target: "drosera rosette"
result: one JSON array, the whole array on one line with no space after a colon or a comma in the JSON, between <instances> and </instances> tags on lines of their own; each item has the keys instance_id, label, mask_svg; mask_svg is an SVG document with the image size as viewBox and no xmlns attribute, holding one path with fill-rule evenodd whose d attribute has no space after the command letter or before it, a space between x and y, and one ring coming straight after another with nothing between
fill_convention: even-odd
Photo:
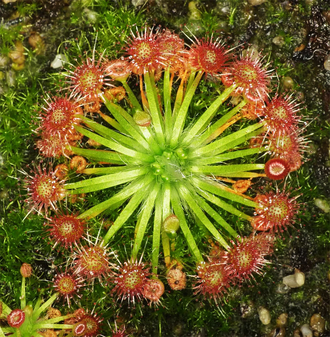
<instances>
[{"instance_id":1,"label":"drosera rosette","mask_svg":"<svg viewBox=\"0 0 330 337\"><path fill-rule=\"evenodd\" d=\"M275 192L271 191L267 193L257 195L255 200L257 204L254 215L250 220L252 226L255 230L259 231L282 232L294 224L296 215L299 213L300 206L296 199L300 196L298 195L290 198L290 192L286 191L284 186L284 190L280 191L278 187L277 187Z\"/></svg>"},{"instance_id":2,"label":"drosera rosette","mask_svg":"<svg viewBox=\"0 0 330 337\"><path fill-rule=\"evenodd\" d=\"M131 64L132 71L134 74L141 75L149 71L153 72L158 70L162 68L165 63L166 59L162 53L162 47L160 49L158 35L159 37L159 31L154 32L153 29L148 29L150 28L146 27L140 32L137 27L135 32L131 31L131 37L128 42L128 46L127 51L128 58Z\"/></svg>"},{"instance_id":3,"label":"drosera rosette","mask_svg":"<svg viewBox=\"0 0 330 337\"><path fill-rule=\"evenodd\" d=\"M268 160L265 165L265 173L267 177L273 180L281 180L285 178L290 172L291 171L289 162L283 159L279 158L273 158L269 160Z\"/></svg>"},{"instance_id":4,"label":"drosera rosette","mask_svg":"<svg viewBox=\"0 0 330 337\"><path fill-rule=\"evenodd\" d=\"M240 116L239 110L247 103L242 101L209 127L210 121L214 118L219 108L230 95L236 86L228 87L195 122L186 128L187 114L196 90L204 72L202 69L190 74L185 92L179 90L173 108L169 99L172 86L169 66L165 71L163 81L163 96L159 99L153 71L145 71L143 76L145 95L145 101L142 107L131 89L126 90L133 109L125 111L121 106L103 97L103 102L113 117L101 117L109 122L111 127L99 124L95 121L82 117L84 123L89 129L76 126L77 131L112 150L99 149L94 150L71 147L74 152L85 157L103 162L107 161L117 166L86 168L83 174L100 176L66 185L68 192L76 194L100 190L126 183L124 188L110 199L79 215L81 219L94 217L107 209L115 209L126 200L130 200L104 237L104 242L108 242L140 205L142 210L138 217L135 240L133 250L135 257L140 247L153 211L155 221L153 243L153 273L157 266L159 257L160 239L165 247L168 234L162 232L162 225L167 216L174 214L179 220L181 229L198 261L203 260L195 241L188 226L182 205L187 204L189 208L220 243L226 247L227 243L217 228L209 219L210 216L231 235L236 236L236 232L232 228L210 204L220 207L238 216L248 219L249 217L222 199L227 199L255 208L255 203L213 179L214 175L235 178L251 178L265 175L253 171L264 170L264 164L224 165L227 160L244 157L267 150L262 148L247 149L236 151L231 151L250 138L262 132L262 124L255 123L224 137L218 137L233 124L230 120L235 116ZM136 111L144 111L150 115L151 126L139 126L131 115ZM181 78L181 83L187 80Z\"/></svg>"},{"instance_id":5,"label":"drosera rosette","mask_svg":"<svg viewBox=\"0 0 330 337\"><path fill-rule=\"evenodd\" d=\"M149 300L149 306L159 306L161 303L161 299L165 291L165 287L163 283L160 279L155 276L151 277L153 278L148 279L146 283L144 285L142 293L145 299Z\"/></svg>"},{"instance_id":6,"label":"drosera rosette","mask_svg":"<svg viewBox=\"0 0 330 337\"><path fill-rule=\"evenodd\" d=\"M45 105L41 114L40 115L41 120L41 124L36 131L41 130L52 135L67 136L72 135L76 133L74 126L80 124L80 120L79 116L83 114L83 111L80 105L73 97L69 96L59 97L61 96L52 96L52 97L48 95L45 101Z\"/></svg>"},{"instance_id":7,"label":"drosera rosette","mask_svg":"<svg viewBox=\"0 0 330 337\"><path fill-rule=\"evenodd\" d=\"M98 100L100 96L104 93L105 88L112 86L110 77L107 74L105 65L107 60L104 57L104 51L99 57L98 61L96 61L96 48L97 38L95 41L92 53L92 57L87 56L85 60L81 60L81 64L77 65L69 64L69 68L66 73L65 76L69 79L67 83L69 84L68 89L72 92L72 96L77 98L78 101L82 101L83 103L88 104ZM79 62L76 59L75 62Z\"/></svg>"},{"instance_id":8,"label":"drosera rosette","mask_svg":"<svg viewBox=\"0 0 330 337\"><path fill-rule=\"evenodd\" d=\"M0 299L0 307L2 310L0 313L0 317L7 320L9 327L0 327L0 336L4 336L8 334L15 337L29 337L33 336L37 337L41 337L42 332L46 329L53 329L59 332L68 329L72 329L73 325L58 323L72 317L70 314L63 316L60 314L53 318L47 317L49 316L45 311L50 309L59 294L57 293L53 294L47 301L43 301L40 296L35 305L30 304L26 304L26 297L25 276L23 276L22 281L20 301L20 309L11 309ZM45 314L45 318L41 316Z\"/></svg>"},{"instance_id":9,"label":"drosera rosette","mask_svg":"<svg viewBox=\"0 0 330 337\"><path fill-rule=\"evenodd\" d=\"M285 160L289 164L291 172L298 170L301 166L303 162L303 154L308 146L308 142L302 134L304 132L304 128L301 129L296 127L287 132L276 131L266 134L265 145L268 149L268 153L275 158L279 158Z\"/></svg>"},{"instance_id":10,"label":"drosera rosette","mask_svg":"<svg viewBox=\"0 0 330 337\"><path fill-rule=\"evenodd\" d=\"M263 119L267 132L276 132L285 134L289 133L297 127L301 121L301 117L297 114L300 111L299 106L292 97L292 95L288 96L282 96L276 95L267 103L263 113Z\"/></svg>"},{"instance_id":11,"label":"drosera rosette","mask_svg":"<svg viewBox=\"0 0 330 337\"><path fill-rule=\"evenodd\" d=\"M74 125L75 131L99 145L96 149L84 148L85 143L70 148L73 153L86 159L95 166L86 168L82 171L83 179L65 184L66 193L71 195L101 191L115 187L115 192L76 217L82 220L92 219L104 212L119 212L100 242L79 245L71 259L77 274L88 280L110 278L123 274L121 268L140 268L139 252L148 234L152 233L151 252L151 280L157 279L160 253L162 247L166 266L170 265L176 237L182 236L200 270L200 279L212 281L215 288L204 288L207 284L201 280L196 287L215 300L227 287L227 272L222 263L214 260L205 262L199 247L197 233L203 233L226 251L231 249L230 241L238 237L236 229L225 220L226 214L250 221L252 217L247 214L258 208L258 201L245 194L246 190L234 188L236 182L257 178L264 177L265 159L258 154L271 152L269 140L265 141L265 121L257 121L253 118L244 118L243 108L249 104L256 104L261 110L271 90L271 76L262 59L248 55L227 64L227 52L217 39L195 41L191 52L187 49L176 54L171 48L160 48L163 42L170 38L170 34L146 29L133 35L126 49L126 64L114 71L123 72L128 61L133 73L138 75L140 100L127 83L128 75L116 77L127 93L126 101L112 100L100 91L89 104L103 103L102 110L94 120L80 115L81 125ZM196 97L205 73L222 75L225 88L198 116L192 116ZM131 217L136 217L132 253L128 263L117 266L111 258L107 246L122 229L131 230ZM189 66L183 55L195 55L201 45L210 52L206 57L197 55L200 59ZM171 215L176 219L177 227L171 231L166 230L166 221ZM125 284L124 288L117 287L114 293L118 290L117 296L131 301ZM264 140L256 146L249 146L249 140L259 135ZM241 95L240 99L233 107L228 101L231 95ZM176 69L175 56L184 68L184 76ZM172 36L174 43L181 43L176 37ZM137 283L135 278L129 285Z\"/></svg>"}]
</instances>

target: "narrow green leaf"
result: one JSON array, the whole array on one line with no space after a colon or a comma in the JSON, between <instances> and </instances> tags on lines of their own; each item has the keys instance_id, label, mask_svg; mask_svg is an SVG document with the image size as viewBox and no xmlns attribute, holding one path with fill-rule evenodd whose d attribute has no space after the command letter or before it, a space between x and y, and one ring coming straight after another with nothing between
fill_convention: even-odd
<instances>
[{"instance_id":1,"label":"narrow green leaf","mask_svg":"<svg viewBox=\"0 0 330 337\"><path fill-rule=\"evenodd\" d=\"M207 145L197 149L191 153L190 157L192 158L200 156L203 156L207 154L217 155L219 153L223 152L223 148L228 144L233 143L238 140L240 144L241 143L248 139L252 137L253 133L256 129L261 129L257 131L261 134L263 125L260 123L256 123L256 124L246 127L243 129L235 132L227 136L221 138Z\"/></svg>"},{"instance_id":2,"label":"narrow green leaf","mask_svg":"<svg viewBox=\"0 0 330 337\"><path fill-rule=\"evenodd\" d=\"M193 83L189 89L185 94L183 102L177 115L174 122L171 140L169 145L173 148L177 145L178 141L179 138L181 134L186 121L186 116L190 105L194 95L197 87L203 74L203 72L199 71Z\"/></svg>"},{"instance_id":3,"label":"narrow green leaf","mask_svg":"<svg viewBox=\"0 0 330 337\"><path fill-rule=\"evenodd\" d=\"M225 100L227 100L229 96L235 88L235 86L233 85L224 90L221 94L210 106L199 118L189 131L187 133L183 140L183 144L189 144L194 137L206 127L206 126L214 116L219 108Z\"/></svg>"},{"instance_id":4,"label":"narrow green leaf","mask_svg":"<svg viewBox=\"0 0 330 337\"><path fill-rule=\"evenodd\" d=\"M122 201L124 201L130 197L130 196L138 191L141 191L155 178L151 175L135 180L115 195L109 199L91 208L78 216L78 218L83 219L89 219L94 217L101 213L105 210L109 208L110 209L115 209L120 206Z\"/></svg>"},{"instance_id":5,"label":"narrow green leaf","mask_svg":"<svg viewBox=\"0 0 330 337\"><path fill-rule=\"evenodd\" d=\"M149 150L149 146L147 141L144 138L139 128L131 115L120 106L113 103L108 100L103 96L102 97L104 103L108 109L116 119L123 128L125 128L126 132L146 149Z\"/></svg>"},{"instance_id":6,"label":"narrow green leaf","mask_svg":"<svg viewBox=\"0 0 330 337\"><path fill-rule=\"evenodd\" d=\"M20 296L21 303L21 309L23 310L25 308L26 304L26 293L25 288L26 278L24 277L22 277L21 292L21 298Z\"/></svg>"},{"instance_id":7,"label":"narrow green leaf","mask_svg":"<svg viewBox=\"0 0 330 337\"><path fill-rule=\"evenodd\" d=\"M132 168L127 169L127 168L119 172L88 179L77 182L71 183L66 184L65 187L67 189L74 189L89 186L91 186L95 184L105 184L109 182L115 182L118 180L125 180L126 178L130 179L131 178L133 179L141 175L146 174L149 168L141 167L140 168L136 168L132 169Z\"/></svg>"},{"instance_id":8,"label":"narrow green leaf","mask_svg":"<svg viewBox=\"0 0 330 337\"><path fill-rule=\"evenodd\" d=\"M209 127L205 129L204 133L199 136L199 137L192 141L192 146L195 147L199 145L199 144L203 144L205 145L210 142L209 139L214 139L213 135L217 132L217 130L223 126L234 116L240 111L240 109L246 105L246 101L242 101L242 102L230 110L223 116L217 121Z\"/></svg>"},{"instance_id":9,"label":"narrow green leaf","mask_svg":"<svg viewBox=\"0 0 330 337\"><path fill-rule=\"evenodd\" d=\"M169 67L165 70L164 75L163 94L164 104L164 108L165 114L164 112L165 126L165 135L169 134L170 131L171 133L172 125L172 116L171 99L171 95L170 74L170 69ZM169 138L165 140L169 141Z\"/></svg>"},{"instance_id":10,"label":"narrow green leaf","mask_svg":"<svg viewBox=\"0 0 330 337\"><path fill-rule=\"evenodd\" d=\"M34 311L32 315L32 319L35 320L39 317L41 313L51 306L58 296L58 293L56 293L52 295L41 307Z\"/></svg>"},{"instance_id":11,"label":"narrow green leaf","mask_svg":"<svg viewBox=\"0 0 330 337\"><path fill-rule=\"evenodd\" d=\"M156 90L155 81L154 83L153 75L148 72L147 71L144 75L147 99L148 99L149 107L150 111L149 111L152 118L152 123L155 131L156 137L158 140L159 144L164 144L165 140L164 135L164 127L163 118L161 114L161 109L158 100L158 96Z\"/></svg>"},{"instance_id":12,"label":"narrow green leaf","mask_svg":"<svg viewBox=\"0 0 330 337\"><path fill-rule=\"evenodd\" d=\"M96 134L86 129L76 126L76 130L86 136L115 151L123 154L134 159L139 160L143 162L151 162L154 160L153 156L130 149L114 141L107 139Z\"/></svg>"},{"instance_id":13,"label":"narrow green leaf","mask_svg":"<svg viewBox=\"0 0 330 337\"><path fill-rule=\"evenodd\" d=\"M104 238L104 242L105 244L109 242L109 241L113 236L125 223L130 217L133 213L138 207L147 194L148 190L150 189L146 189L139 191L139 193L135 193L128 203L122 211L108 231Z\"/></svg>"},{"instance_id":14,"label":"narrow green leaf","mask_svg":"<svg viewBox=\"0 0 330 337\"><path fill-rule=\"evenodd\" d=\"M47 321L33 325L35 326L32 327L36 330L47 329L72 329L73 327L73 325L69 324L48 324Z\"/></svg>"},{"instance_id":15,"label":"narrow green leaf","mask_svg":"<svg viewBox=\"0 0 330 337\"><path fill-rule=\"evenodd\" d=\"M112 166L110 167L97 167L84 169L82 173L84 174L91 175L102 175L114 173L121 172L130 166Z\"/></svg>"},{"instance_id":16,"label":"narrow green leaf","mask_svg":"<svg viewBox=\"0 0 330 337\"><path fill-rule=\"evenodd\" d=\"M239 235L238 234L223 218L220 214L216 211L202 198L197 198L196 201L198 200L197 204L201 206L207 214L208 214L219 224L231 235L234 237L236 237Z\"/></svg>"},{"instance_id":17,"label":"narrow green leaf","mask_svg":"<svg viewBox=\"0 0 330 337\"><path fill-rule=\"evenodd\" d=\"M141 149L141 145L133 139L123 135L100 124L96 122L85 117L82 117L82 119L86 125L88 125L92 130L96 132L100 135L107 139L112 140L118 141L118 142L138 151L142 150Z\"/></svg>"},{"instance_id":18,"label":"narrow green leaf","mask_svg":"<svg viewBox=\"0 0 330 337\"><path fill-rule=\"evenodd\" d=\"M169 183L165 183L163 186L163 190L162 211L162 223L161 227L162 241L163 250L165 263L166 265L170 264L171 251L170 248L170 241L168 236L165 232L163 226L163 224L166 218L172 213L171 210L171 188Z\"/></svg>"},{"instance_id":19,"label":"narrow green leaf","mask_svg":"<svg viewBox=\"0 0 330 337\"><path fill-rule=\"evenodd\" d=\"M92 160L93 160L101 162L107 162L110 164L125 164L126 161L129 160L132 162L131 158L122 154L113 151L101 150L84 149L71 146L71 148L70 148L75 154L83 156Z\"/></svg>"},{"instance_id":20,"label":"narrow green leaf","mask_svg":"<svg viewBox=\"0 0 330 337\"><path fill-rule=\"evenodd\" d=\"M219 196L233 201L253 208L257 207L257 203L231 192L222 189L220 184L214 181L208 180L203 180L199 178L193 177L189 179L191 179L191 184L196 187L214 194Z\"/></svg>"},{"instance_id":21,"label":"narrow green leaf","mask_svg":"<svg viewBox=\"0 0 330 337\"><path fill-rule=\"evenodd\" d=\"M198 197L196 193L192 194L185 186L181 185L179 188L179 193L182 198L186 201L190 208L201 222L208 230L219 243L225 248L229 248L228 244L219 232L215 227L210 221L203 211L196 202L196 199L200 201L203 199L199 198ZM202 203L203 205L203 200Z\"/></svg>"},{"instance_id":22,"label":"narrow green leaf","mask_svg":"<svg viewBox=\"0 0 330 337\"><path fill-rule=\"evenodd\" d=\"M2 305L2 313L4 316L8 316L11 312L13 310L9 308L11 307L8 307L1 299L0 301Z\"/></svg>"},{"instance_id":23,"label":"narrow green leaf","mask_svg":"<svg viewBox=\"0 0 330 337\"><path fill-rule=\"evenodd\" d=\"M214 195L203 190L199 189L196 189L197 193L199 194L207 200L221 208L228 212L241 218L243 218L247 220L250 220L251 216L248 215L237 209L233 206L220 199Z\"/></svg>"},{"instance_id":24,"label":"narrow green leaf","mask_svg":"<svg viewBox=\"0 0 330 337\"><path fill-rule=\"evenodd\" d=\"M125 89L128 94L129 99L133 107L137 110L143 110L138 100L133 92L129 86L126 81L123 81L122 83Z\"/></svg>"},{"instance_id":25,"label":"narrow green leaf","mask_svg":"<svg viewBox=\"0 0 330 337\"><path fill-rule=\"evenodd\" d=\"M16 329L11 327L0 327L0 337L4 337L7 335L4 335L9 333L12 334L14 333Z\"/></svg>"},{"instance_id":26,"label":"narrow green leaf","mask_svg":"<svg viewBox=\"0 0 330 337\"><path fill-rule=\"evenodd\" d=\"M238 158L243 158L243 157L267 151L269 151L265 148L253 148L249 149L233 151L229 152L215 156L206 157L196 160L196 163L198 163L198 165L205 165L219 163Z\"/></svg>"},{"instance_id":27,"label":"narrow green leaf","mask_svg":"<svg viewBox=\"0 0 330 337\"><path fill-rule=\"evenodd\" d=\"M155 211L153 229L152 253L152 274L157 276L158 272L158 266L160 247L161 228L162 226L162 203L163 195L161 198L157 198L155 204Z\"/></svg>"},{"instance_id":28,"label":"narrow green leaf","mask_svg":"<svg viewBox=\"0 0 330 337\"><path fill-rule=\"evenodd\" d=\"M160 185L158 184L157 183L149 194L147 199L145 203L144 203L142 207L142 211L139 217L137 226L138 228L136 234L132 251L132 258L133 260L137 260L138 253L142 243L149 220L151 216L151 213L155 205L155 201L158 194Z\"/></svg>"},{"instance_id":29,"label":"narrow green leaf","mask_svg":"<svg viewBox=\"0 0 330 337\"><path fill-rule=\"evenodd\" d=\"M191 172L198 173L213 174L218 175L225 176L229 175L233 173L249 171L254 170L263 170L265 165L263 164L232 164L234 165L230 165L202 166L194 166L190 168Z\"/></svg>"},{"instance_id":30,"label":"narrow green leaf","mask_svg":"<svg viewBox=\"0 0 330 337\"><path fill-rule=\"evenodd\" d=\"M189 247L192 254L196 260L197 263L203 262L203 258L198 248L194 238L187 224L185 217L184 212L182 208L182 204L177 192L175 188L173 186L171 189L171 201L172 207L176 216L177 216L180 222L180 227L187 241Z\"/></svg>"}]
</instances>

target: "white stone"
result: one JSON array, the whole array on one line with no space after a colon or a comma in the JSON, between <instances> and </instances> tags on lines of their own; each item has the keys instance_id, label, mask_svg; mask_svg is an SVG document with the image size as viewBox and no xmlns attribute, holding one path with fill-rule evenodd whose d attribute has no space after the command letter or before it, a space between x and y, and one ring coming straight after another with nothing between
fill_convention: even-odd
<instances>
[{"instance_id":1,"label":"white stone","mask_svg":"<svg viewBox=\"0 0 330 337\"><path fill-rule=\"evenodd\" d=\"M86 18L89 22L94 23L97 21L98 13L94 11L90 10L87 8L85 8L84 11L83 11Z\"/></svg>"},{"instance_id":2,"label":"white stone","mask_svg":"<svg viewBox=\"0 0 330 337\"><path fill-rule=\"evenodd\" d=\"M64 63L68 62L67 61L67 59L65 55L61 54L57 54L54 59L51 63L51 67L55 69L63 67Z\"/></svg>"},{"instance_id":3,"label":"white stone","mask_svg":"<svg viewBox=\"0 0 330 337\"><path fill-rule=\"evenodd\" d=\"M257 6L262 4L263 3L267 1L265 0L248 0L249 4L253 6Z\"/></svg>"},{"instance_id":4,"label":"white stone","mask_svg":"<svg viewBox=\"0 0 330 337\"><path fill-rule=\"evenodd\" d=\"M330 206L327 200L323 199L320 199L318 198L314 200L315 205L319 208L326 213L329 213L330 211Z\"/></svg>"},{"instance_id":5,"label":"white stone","mask_svg":"<svg viewBox=\"0 0 330 337\"><path fill-rule=\"evenodd\" d=\"M328 71L330 71L330 55L328 55L325 57L324 64L324 68Z\"/></svg>"},{"instance_id":6,"label":"white stone","mask_svg":"<svg viewBox=\"0 0 330 337\"><path fill-rule=\"evenodd\" d=\"M307 324L305 324L301 326L300 328L301 334L302 332L303 337L313 337L313 333L309 325Z\"/></svg>"},{"instance_id":7,"label":"white stone","mask_svg":"<svg viewBox=\"0 0 330 337\"><path fill-rule=\"evenodd\" d=\"M297 269L295 269L295 273L293 275L289 275L283 278L283 283L291 288L295 288L303 286L305 282L305 275Z\"/></svg>"},{"instance_id":8,"label":"white stone","mask_svg":"<svg viewBox=\"0 0 330 337\"><path fill-rule=\"evenodd\" d=\"M269 311L265 308L261 306L261 307L258 308L258 312L259 318L262 324L267 325L271 322L271 316Z\"/></svg>"}]
</instances>

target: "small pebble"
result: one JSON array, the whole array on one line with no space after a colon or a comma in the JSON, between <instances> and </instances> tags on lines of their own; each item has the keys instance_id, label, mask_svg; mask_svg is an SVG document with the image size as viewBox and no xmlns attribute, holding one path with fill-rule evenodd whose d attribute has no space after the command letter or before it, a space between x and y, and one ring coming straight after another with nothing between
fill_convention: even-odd
<instances>
[{"instance_id":1,"label":"small pebble","mask_svg":"<svg viewBox=\"0 0 330 337\"><path fill-rule=\"evenodd\" d=\"M313 337L313 333L309 325L307 324L305 324L301 326L300 329L301 332L303 337Z\"/></svg>"},{"instance_id":2,"label":"small pebble","mask_svg":"<svg viewBox=\"0 0 330 337\"><path fill-rule=\"evenodd\" d=\"M288 317L288 314L287 313L283 313L276 319L276 323L277 327L281 327L279 328L286 326Z\"/></svg>"},{"instance_id":3,"label":"small pebble","mask_svg":"<svg viewBox=\"0 0 330 337\"><path fill-rule=\"evenodd\" d=\"M0 55L0 68L5 68L7 66L10 61L9 57L8 57L4 55Z\"/></svg>"},{"instance_id":4,"label":"small pebble","mask_svg":"<svg viewBox=\"0 0 330 337\"><path fill-rule=\"evenodd\" d=\"M329 213L330 211L330 206L328 201L324 199L316 198L314 201L315 205L319 208L326 213Z\"/></svg>"},{"instance_id":5,"label":"small pebble","mask_svg":"<svg viewBox=\"0 0 330 337\"><path fill-rule=\"evenodd\" d=\"M271 316L269 311L265 308L261 306L261 307L258 308L258 312L259 318L262 324L264 325L268 325L271 321Z\"/></svg>"},{"instance_id":6,"label":"small pebble","mask_svg":"<svg viewBox=\"0 0 330 337\"><path fill-rule=\"evenodd\" d=\"M327 55L325 58L324 64L324 68L328 71L330 71L330 55Z\"/></svg>"},{"instance_id":7,"label":"small pebble","mask_svg":"<svg viewBox=\"0 0 330 337\"><path fill-rule=\"evenodd\" d=\"M7 85L10 87L14 87L15 85L15 73L11 70L9 70L6 74Z\"/></svg>"},{"instance_id":8,"label":"small pebble","mask_svg":"<svg viewBox=\"0 0 330 337\"><path fill-rule=\"evenodd\" d=\"M277 36L273 38L272 43L278 46L283 46L285 43L285 41L283 37L281 36Z\"/></svg>"},{"instance_id":9,"label":"small pebble","mask_svg":"<svg viewBox=\"0 0 330 337\"><path fill-rule=\"evenodd\" d=\"M244 302L240 303L240 309L242 318L245 318L251 316L254 312L255 310L254 305L252 301L246 301L248 302Z\"/></svg>"},{"instance_id":10,"label":"small pebble","mask_svg":"<svg viewBox=\"0 0 330 337\"><path fill-rule=\"evenodd\" d=\"M294 82L292 78L288 76L287 76L282 79L282 83L284 87L284 88L288 89L292 89L294 85Z\"/></svg>"},{"instance_id":11,"label":"small pebble","mask_svg":"<svg viewBox=\"0 0 330 337\"><path fill-rule=\"evenodd\" d=\"M98 14L97 12L90 10L87 8L85 8L83 12L84 12L84 16L86 17L87 21L89 21L91 23L95 23L97 22Z\"/></svg>"},{"instance_id":12,"label":"small pebble","mask_svg":"<svg viewBox=\"0 0 330 337\"><path fill-rule=\"evenodd\" d=\"M67 61L67 59L65 55L61 54L57 54L54 59L51 63L51 65L50 66L55 69L63 67L64 65Z\"/></svg>"},{"instance_id":13,"label":"small pebble","mask_svg":"<svg viewBox=\"0 0 330 337\"><path fill-rule=\"evenodd\" d=\"M265 0L248 0L249 4L253 6L257 6L262 4L267 1Z\"/></svg>"},{"instance_id":14,"label":"small pebble","mask_svg":"<svg viewBox=\"0 0 330 337\"><path fill-rule=\"evenodd\" d=\"M323 333L325 329L325 319L319 314L315 314L311 317L310 321L310 325L312 329L313 330L319 333Z\"/></svg>"}]
</instances>

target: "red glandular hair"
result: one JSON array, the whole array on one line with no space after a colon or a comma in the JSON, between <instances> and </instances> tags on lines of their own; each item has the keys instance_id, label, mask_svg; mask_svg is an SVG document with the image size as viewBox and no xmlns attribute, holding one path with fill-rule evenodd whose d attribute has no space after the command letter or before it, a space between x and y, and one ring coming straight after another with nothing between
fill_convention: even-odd
<instances>
[{"instance_id":1,"label":"red glandular hair","mask_svg":"<svg viewBox=\"0 0 330 337\"><path fill-rule=\"evenodd\" d=\"M194 286L195 294L200 294L204 296L209 299L212 299L216 301L226 292L230 285L230 280L229 275L223 263L223 258L219 259L213 259L208 262L204 262L200 263L197 267L197 279Z\"/></svg>"},{"instance_id":2,"label":"red glandular hair","mask_svg":"<svg viewBox=\"0 0 330 337\"><path fill-rule=\"evenodd\" d=\"M40 165L35 171L33 176L29 176L25 179L25 183L27 187L27 191L29 196L26 201L31 207L32 205L32 210L35 210L39 213L43 212L42 211L43 208L46 213L49 207L56 211L56 202L64 198L65 192L63 186L64 180L60 181L56 176L54 171L50 170L47 172L46 168L41 169Z\"/></svg>"},{"instance_id":3,"label":"red glandular hair","mask_svg":"<svg viewBox=\"0 0 330 337\"><path fill-rule=\"evenodd\" d=\"M196 70L205 72L206 74L215 75L219 75L224 68L225 64L229 58L227 51L223 46L219 40L212 41L212 37L210 40L197 40L191 47L188 53L189 57L189 63L191 67Z\"/></svg>"},{"instance_id":4,"label":"red glandular hair","mask_svg":"<svg viewBox=\"0 0 330 337\"><path fill-rule=\"evenodd\" d=\"M245 280L252 278L254 273L260 274L263 266L269 262L265 259L265 255L269 255L272 250L273 240L272 236L252 235L249 237L239 237L236 241L232 241L232 247L225 253L224 260L224 268L233 281L240 283Z\"/></svg>"},{"instance_id":5,"label":"red glandular hair","mask_svg":"<svg viewBox=\"0 0 330 337\"><path fill-rule=\"evenodd\" d=\"M75 133L74 125L80 125L80 120L79 116L83 114L82 110L77 102L67 97L49 97L46 101L46 105L43 109L43 113L41 115L41 126L36 130L41 130L51 135L66 136Z\"/></svg>"},{"instance_id":6,"label":"red glandular hair","mask_svg":"<svg viewBox=\"0 0 330 337\"><path fill-rule=\"evenodd\" d=\"M262 195L258 195L255 200L258 204L255 210L255 216L251 220L251 224L253 228L259 231L282 231L293 224L295 220L295 217L299 210L299 205L297 202L297 197L290 198L288 193L284 191L282 192L276 191L278 192L270 192L266 194Z\"/></svg>"},{"instance_id":7,"label":"red glandular hair","mask_svg":"<svg viewBox=\"0 0 330 337\"><path fill-rule=\"evenodd\" d=\"M79 297L78 293L80 288L83 286L83 279L79 277L71 272L66 271L55 276L53 280L53 285L55 289L59 294L62 297L67 301L69 308L71 304L71 299L76 295Z\"/></svg>"},{"instance_id":8,"label":"red glandular hair","mask_svg":"<svg viewBox=\"0 0 330 337\"><path fill-rule=\"evenodd\" d=\"M152 72L161 69L165 64L166 59L164 58L162 50L159 45L158 37L159 33L153 33L152 29L148 30L146 26L144 31L140 32L137 30L135 34L132 31L132 36L128 44L127 50L128 60L130 61L132 68L132 72L136 74L141 75L147 72Z\"/></svg>"},{"instance_id":9,"label":"red glandular hair","mask_svg":"<svg viewBox=\"0 0 330 337\"><path fill-rule=\"evenodd\" d=\"M68 214L56 215L58 216L51 217L49 222L45 223L46 226L50 227L48 230L50 238L55 242L55 246L59 244L67 248L72 249L72 246L78 243L82 237L85 231L85 221L81 219L78 219L76 215Z\"/></svg>"},{"instance_id":10,"label":"red glandular hair","mask_svg":"<svg viewBox=\"0 0 330 337\"><path fill-rule=\"evenodd\" d=\"M76 274L89 281L93 280L98 278L101 283L102 279L109 276L111 273L111 268L113 265L110 260L110 256L111 252L108 248L100 244L91 244L83 246L77 248L76 252L72 255L74 268Z\"/></svg>"},{"instance_id":11,"label":"red glandular hair","mask_svg":"<svg viewBox=\"0 0 330 337\"><path fill-rule=\"evenodd\" d=\"M116 269L118 269L111 281L115 285L112 291L121 301L126 300L126 299L134 304L136 299L140 299L143 294L143 289L146 284L148 280L147 278L150 274L149 269L143 262L137 260L133 261L129 260L130 261L125 262Z\"/></svg>"},{"instance_id":12,"label":"red glandular hair","mask_svg":"<svg viewBox=\"0 0 330 337\"><path fill-rule=\"evenodd\" d=\"M228 87L234 84L236 87L232 95L243 95L245 99L249 102L254 102L267 100L268 94L270 91L269 87L270 85L270 78L269 71L266 70L259 59L248 55L243 58L234 62L228 67L224 71L221 78L224 85Z\"/></svg>"}]
</instances>

